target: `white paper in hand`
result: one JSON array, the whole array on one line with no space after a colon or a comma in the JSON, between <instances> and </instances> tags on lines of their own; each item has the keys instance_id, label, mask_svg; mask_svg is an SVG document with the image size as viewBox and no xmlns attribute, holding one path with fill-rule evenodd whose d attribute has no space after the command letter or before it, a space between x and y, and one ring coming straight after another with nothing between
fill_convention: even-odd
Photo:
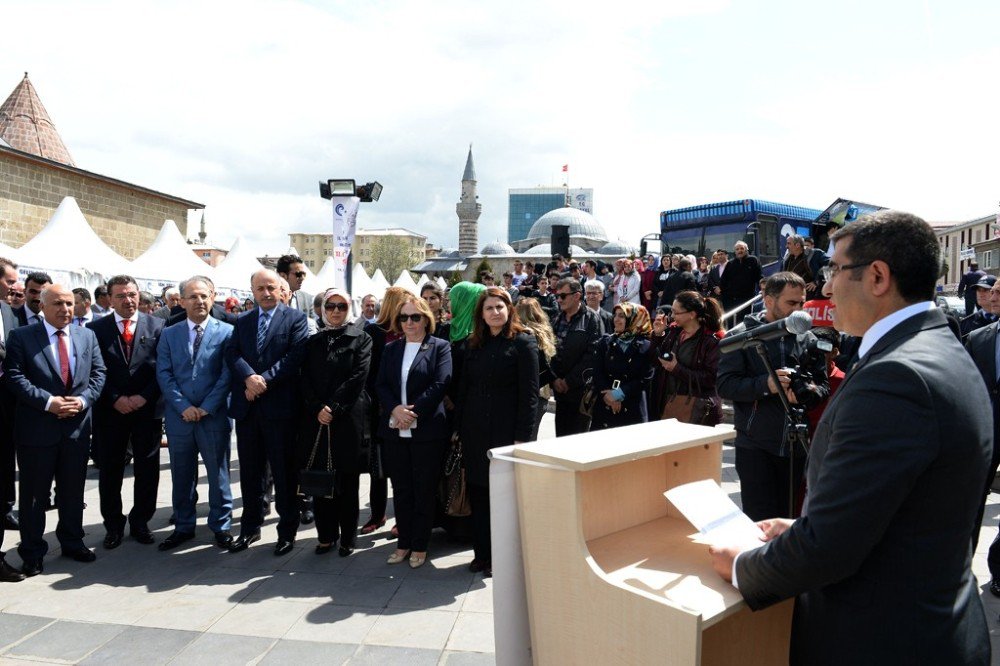
<instances>
[{"instance_id":1,"label":"white paper in hand","mask_svg":"<svg viewBox=\"0 0 1000 666\"><path fill-rule=\"evenodd\" d=\"M681 485L667 491L663 494L700 533L699 541L712 544L721 544L737 546L742 550L749 550L762 546L763 533L753 521L741 511L716 482L712 480L702 480Z\"/></svg>"}]
</instances>

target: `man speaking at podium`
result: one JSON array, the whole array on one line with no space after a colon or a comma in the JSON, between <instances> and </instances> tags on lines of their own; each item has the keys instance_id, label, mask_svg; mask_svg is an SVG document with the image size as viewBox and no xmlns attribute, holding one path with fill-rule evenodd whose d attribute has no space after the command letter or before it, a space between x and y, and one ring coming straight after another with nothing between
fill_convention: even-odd
<instances>
[{"instance_id":1,"label":"man speaking at podium","mask_svg":"<svg viewBox=\"0 0 1000 666\"><path fill-rule=\"evenodd\" d=\"M816 430L808 463L806 499L801 519L761 521L767 544L739 554L738 549L717 544L710 549L716 571L738 588L754 611L796 596L789 657L792 664L989 664L990 640L971 565L971 535L992 449L992 426L985 386L974 379L977 371L948 327L946 317L931 303L940 265L939 245L933 231L921 218L894 211L882 211L845 227L833 235L834 251L825 275L835 308L836 328L862 338L858 361L831 400Z\"/></svg>"}]
</instances>

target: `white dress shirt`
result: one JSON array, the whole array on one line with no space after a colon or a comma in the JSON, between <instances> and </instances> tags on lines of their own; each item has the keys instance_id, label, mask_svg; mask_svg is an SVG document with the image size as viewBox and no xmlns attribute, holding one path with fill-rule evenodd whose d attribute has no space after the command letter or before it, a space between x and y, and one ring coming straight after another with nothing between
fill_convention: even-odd
<instances>
[{"instance_id":1,"label":"white dress shirt","mask_svg":"<svg viewBox=\"0 0 1000 666\"><path fill-rule=\"evenodd\" d=\"M49 342L49 352L52 356L54 360L56 369L60 367L59 350L59 337L55 332L61 330L65 332L65 339L67 347L71 377L75 380L76 357L74 344L68 326L62 329L58 329L43 319L43 322ZM47 411L52 401L55 396L50 396L46 403L46 409ZM85 400L79 396L85 410L87 405Z\"/></svg>"}]
</instances>

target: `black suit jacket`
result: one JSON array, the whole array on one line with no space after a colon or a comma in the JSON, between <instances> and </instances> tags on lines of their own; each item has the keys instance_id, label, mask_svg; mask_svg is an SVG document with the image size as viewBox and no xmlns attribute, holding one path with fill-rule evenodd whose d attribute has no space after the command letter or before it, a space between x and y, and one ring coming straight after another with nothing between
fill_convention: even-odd
<instances>
[{"instance_id":1,"label":"black suit jacket","mask_svg":"<svg viewBox=\"0 0 1000 666\"><path fill-rule=\"evenodd\" d=\"M272 310L270 321L262 349L257 351L257 337L260 307L242 314L237 320L225 352L227 363L231 371L232 385L229 414L233 419L242 419L249 413L251 404L256 405L272 418L290 419L298 416L300 406L298 400L298 375L308 337L308 325L306 315L279 302ZM267 391L251 403L245 396L245 380L254 374L262 376L267 384Z\"/></svg>"},{"instance_id":2,"label":"black suit jacket","mask_svg":"<svg viewBox=\"0 0 1000 666\"><path fill-rule=\"evenodd\" d=\"M587 378L593 369L595 349L602 333L602 324L598 315L587 308L585 304L581 304L581 312L570 323L570 327L562 341L557 341L557 352L550 362L554 378L565 379L570 389L569 395L556 393L556 399L578 400L577 393L582 392ZM562 317L563 313L559 312L558 317Z\"/></svg>"},{"instance_id":3,"label":"black suit jacket","mask_svg":"<svg viewBox=\"0 0 1000 666\"><path fill-rule=\"evenodd\" d=\"M49 339L43 323L18 328L12 331L7 343L7 353L4 362L4 380L16 397L14 436L18 447L55 446L64 438L82 440L90 436L92 408L99 398L105 379L105 369L95 335L87 328L71 325L66 327L72 341L76 361L71 373L72 379L71 389L67 391L61 380L58 365L49 348ZM46 411L46 404L51 396L68 396L83 397L87 407L73 417L61 419Z\"/></svg>"},{"instance_id":4,"label":"black suit jacket","mask_svg":"<svg viewBox=\"0 0 1000 666\"><path fill-rule=\"evenodd\" d=\"M736 566L739 589L753 610L798 594L793 621L791 662L806 664L989 664L990 640L971 564L970 536L984 486L993 438L985 387L967 379L977 373L968 355L963 353L939 309L908 318L885 334L849 373L832 398L815 432L808 468L808 493L802 516L788 531L759 549L741 554Z\"/></svg>"},{"instance_id":5,"label":"black suit jacket","mask_svg":"<svg viewBox=\"0 0 1000 666\"><path fill-rule=\"evenodd\" d=\"M412 441L430 441L449 439L450 432L443 404L443 399L452 378L451 344L429 335L424 340L410 368L406 384L407 400L417 414L417 426L412 432ZM378 371L376 387L381 409L378 426L380 437L398 437L398 431L387 426L391 410L402 403L401 378L402 359L406 343L405 338L392 342L385 346Z\"/></svg>"},{"instance_id":6,"label":"black suit jacket","mask_svg":"<svg viewBox=\"0 0 1000 666\"><path fill-rule=\"evenodd\" d=\"M162 319L139 313L133 339L133 347L130 359L126 360L124 342L113 314L97 318L86 325L95 333L107 373L104 388L96 406L95 417L100 420L108 416L114 417L120 414L113 406L120 396L141 395L147 402L135 415L143 414L149 418L163 418L163 404L161 392L156 377L157 342L165 324Z\"/></svg>"},{"instance_id":7,"label":"black suit jacket","mask_svg":"<svg viewBox=\"0 0 1000 666\"><path fill-rule=\"evenodd\" d=\"M6 342L9 338L12 331L21 325L13 308L8 303L0 302L0 325L3 329L3 342L0 342L0 362L2 362L6 355Z\"/></svg>"}]
</instances>

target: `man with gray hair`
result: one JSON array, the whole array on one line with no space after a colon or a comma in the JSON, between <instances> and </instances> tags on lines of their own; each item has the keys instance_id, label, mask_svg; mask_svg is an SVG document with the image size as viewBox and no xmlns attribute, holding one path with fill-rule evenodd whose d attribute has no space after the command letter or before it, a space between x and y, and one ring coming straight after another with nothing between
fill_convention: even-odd
<instances>
[{"instance_id":1,"label":"man with gray hair","mask_svg":"<svg viewBox=\"0 0 1000 666\"><path fill-rule=\"evenodd\" d=\"M194 537L196 521L196 492L199 454L205 465L209 491L209 507L208 524L219 547L228 548L231 543L232 498L229 473L231 427L227 412L227 401L230 391L230 372L225 362L224 351L233 331L232 325L209 316L215 297L214 283L206 276L195 276L182 283L180 289L186 319L163 330L157 346L156 375L165 403L164 419L170 455L175 531L157 546L161 551L170 550Z\"/></svg>"},{"instance_id":2,"label":"man with gray hair","mask_svg":"<svg viewBox=\"0 0 1000 666\"><path fill-rule=\"evenodd\" d=\"M724 310L728 312L745 302L753 298L757 291L759 282L762 276L762 270L758 258L750 254L746 242L739 241L734 244L734 258L727 263L720 280L721 297Z\"/></svg>"},{"instance_id":3,"label":"man with gray hair","mask_svg":"<svg viewBox=\"0 0 1000 666\"><path fill-rule=\"evenodd\" d=\"M604 297L605 286L600 280L592 279L584 282L584 299L587 307L599 317L602 325L601 334L611 334L614 330L613 314L602 308L602 301Z\"/></svg>"}]
</instances>

